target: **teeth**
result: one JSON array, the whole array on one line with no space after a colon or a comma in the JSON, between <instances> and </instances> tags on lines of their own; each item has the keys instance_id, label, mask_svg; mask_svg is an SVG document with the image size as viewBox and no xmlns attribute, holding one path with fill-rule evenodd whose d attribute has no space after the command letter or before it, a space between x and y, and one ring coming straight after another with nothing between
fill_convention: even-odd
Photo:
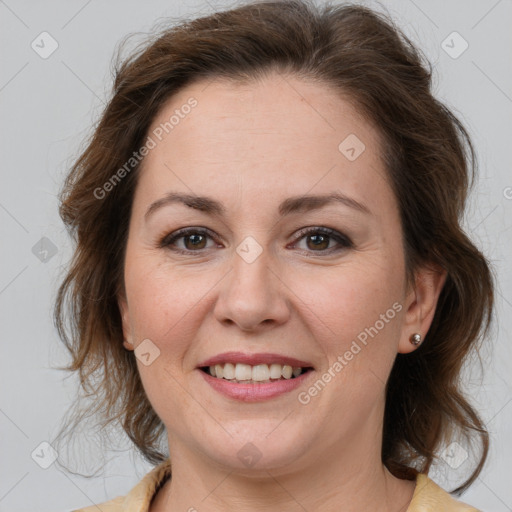
<instances>
[{"instance_id":1,"label":"teeth","mask_svg":"<svg viewBox=\"0 0 512 512\"><path fill-rule=\"evenodd\" d=\"M251 380L252 376L252 370L250 365L242 364L236 364L235 369L235 379L238 380Z\"/></svg>"},{"instance_id":2,"label":"teeth","mask_svg":"<svg viewBox=\"0 0 512 512\"><path fill-rule=\"evenodd\" d=\"M277 379L281 378L282 370L282 365L276 364L271 364L270 367L270 378L273 379Z\"/></svg>"},{"instance_id":3,"label":"teeth","mask_svg":"<svg viewBox=\"0 0 512 512\"><path fill-rule=\"evenodd\" d=\"M234 379L235 377L235 365L234 365L230 363L226 363L223 368L222 372L222 377L226 379Z\"/></svg>"},{"instance_id":4,"label":"teeth","mask_svg":"<svg viewBox=\"0 0 512 512\"><path fill-rule=\"evenodd\" d=\"M253 367L252 368L251 376L252 380L259 381L265 381L269 380L270 376L270 372L269 368L267 364L260 364L262 365L257 365Z\"/></svg>"},{"instance_id":5,"label":"teeth","mask_svg":"<svg viewBox=\"0 0 512 512\"><path fill-rule=\"evenodd\" d=\"M293 367L293 372L292 372L294 377L298 377L302 372L302 368L298 367Z\"/></svg>"},{"instance_id":6,"label":"teeth","mask_svg":"<svg viewBox=\"0 0 512 512\"><path fill-rule=\"evenodd\" d=\"M235 364L231 363L219 364L209 367L209 372L213 377L240 382L241 381L270 382L270 379L274 380L283 378L287 380L293 377L298 377L304 370L300 367L293 367L289 365L271 364L270 366L266 364L261 364L253 366L239 363Z\"/></svg>"}]
</instances>

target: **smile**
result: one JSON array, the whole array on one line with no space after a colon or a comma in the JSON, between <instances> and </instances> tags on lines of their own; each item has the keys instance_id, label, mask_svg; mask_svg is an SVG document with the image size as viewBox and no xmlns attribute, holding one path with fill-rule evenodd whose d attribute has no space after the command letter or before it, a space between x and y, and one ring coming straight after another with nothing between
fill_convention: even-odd
<instances>
[{"instance_id":1,"label":"smile","mask_svg":"<svg viewBox=\"0 0 512 512\"><path fill-rule=\"evenodd\" d=\"M247 384L267 383L276 381L294 379L312 368L293 367L289 365L283 365L275 363L270 365L266 364L251 365L239 363L223 363L201 368L205 372L218 379L224 379L231 382Z\"/></svg>"}]
</instances>

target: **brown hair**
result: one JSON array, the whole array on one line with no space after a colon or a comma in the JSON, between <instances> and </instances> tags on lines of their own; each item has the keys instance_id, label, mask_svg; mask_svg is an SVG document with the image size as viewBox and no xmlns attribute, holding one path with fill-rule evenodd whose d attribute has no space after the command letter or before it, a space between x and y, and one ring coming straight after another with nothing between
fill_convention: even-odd
<instances>
[{"instance_id":1,"label":"brown hair","mask_svg":"<svg viewBox=\"0 0 512 512\"><path fill-rule=\"evenodd\" d=\"M61 193L60 215L77 242L70 269L60 287L54 311L59 334L73 357L67 369L79 372L82 388L94 401L88 412L101 415L105 426L117 420L146 459L155 464L167 458L158 445L165 428L145 395L133 355L122 347L123 335L117 299L123 288L123 264L130 212L140 163L101 199L93 192L104 185L143 144L153 118L174 93L196 80L222 78L247 81L275 70L329 85L350 98L358 110L381 132L384 142L383 157L400 210L409 280L420 263L430 263L447 270L447 280L440 297L434 320L423 344L411 354L397 356L388 381L383 432L382 461L397 477L413 479L417 471L427 472L441 447L458 433L469 441L479 437L481 451L471 476L453 492L460 493L474 481L482 469L488 450L488 435L480 419L462 393L459 380L462 365L488 332L493 310L493 279L487 261L460 228L468 191L475 177L475 154L467 132L457 118L431 94L431 66L388 17L358 5L316 6L304 0L255 2L168 28L129 56L116 70L113 93L87 147L71 169Z\"/></svg>"}]
</instances>

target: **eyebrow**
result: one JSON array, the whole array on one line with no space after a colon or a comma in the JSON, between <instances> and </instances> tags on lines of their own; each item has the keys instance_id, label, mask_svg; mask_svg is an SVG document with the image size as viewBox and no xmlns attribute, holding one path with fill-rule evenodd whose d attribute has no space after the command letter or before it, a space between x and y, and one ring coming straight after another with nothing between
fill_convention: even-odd
<instances>
[{"instance_id":1,"label":"eyebrow","mask_svg":"<svg viewBox=\"0 0 512 512\"><path fill-rule=\"evenodd\" d=\"M371 212L367 206L350 197L338 192L320 195L309 195L297 196L288 198L281 203L278 210L280 218L295 213L299 213L319 209L329 204L336 203L341 204L360 212L371 215ZM173 192L169 192L163 197L157 200L150 205L145 214L146 221L155 211L165 206L173 204L182 204L190 208L215 216L224 217L226 213L226 209L222 203L212 198L188 194L184 194Z\"/></svg>"}]
</instances>

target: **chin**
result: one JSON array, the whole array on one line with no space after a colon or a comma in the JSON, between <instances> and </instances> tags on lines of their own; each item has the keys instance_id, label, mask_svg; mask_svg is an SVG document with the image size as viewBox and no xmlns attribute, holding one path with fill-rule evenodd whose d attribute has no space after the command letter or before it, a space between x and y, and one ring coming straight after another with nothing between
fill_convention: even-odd
<instances>
[{"instance_id":1,"label":"chin","mask_svg":"<svg viewBox=\"0 0 512 512\"><path fill-rule=\"evenodd\" d=\"M229 432L231 436L222 429L223 434L219 436L213 435L200 437L196 442L196 446L214 461L230 470L234 469L248 475L256 475L261 471L282 469L295 464L298 459L304 456L305 448L309 444L304 438L304 432L308 430L306 425L294 424L295 428L290 431L290 425L289 420L277 419L261 420L240 420L233 424L223 424L224 428ZM265 473L267 479L269 474Z\"/></svg>"}]
</instances>

